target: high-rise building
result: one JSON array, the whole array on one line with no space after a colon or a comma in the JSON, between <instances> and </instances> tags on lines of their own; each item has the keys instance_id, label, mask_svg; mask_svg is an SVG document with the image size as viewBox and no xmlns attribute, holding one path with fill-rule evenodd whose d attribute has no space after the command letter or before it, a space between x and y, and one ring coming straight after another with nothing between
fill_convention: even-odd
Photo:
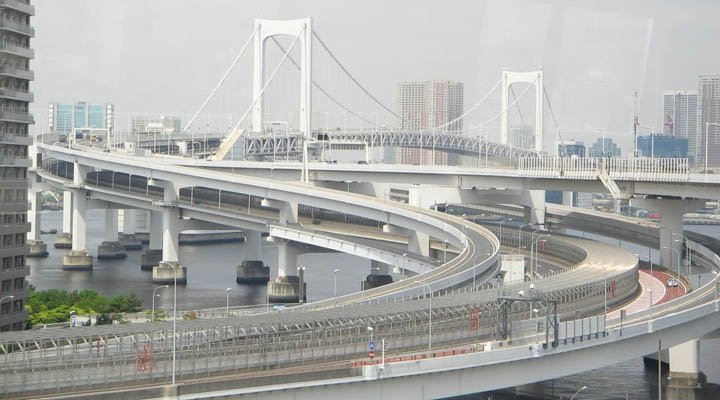
<instances>
[{"instance_id":1,"label":"high-rise building","mask_svg":"<svg viewBox=\"0 0 720 400\"><path fill-rule=\"evenodd\" d=\"M108 129L112 129L115 124L114 106L111 102L100 105L90 104L84 101L80 101L72 105L55 103L50 103L48 107L48 126L51 132L56 133L67 134L72 132L74 128L81 129L85 128Z\"/></svg>"},{"instance_id":2,"label":"high-rise building","mask_svg":"<svg viewBox=\"0 0 720 400\"><path fill-rule=\"evenodd\" d=\"M463 121L461 117L464 107L464 84L459 82L437 80L422 82L398 82L397 87L397 106L399 118L398 128L402 130L418 131L437 128L444 132L461 132L463 128ZM400 163L423 164L447 164L451 162L447 153L440 151L434 151L434 161L432 148L404 148L400 150Z\"/></svg>"},{"instance_id":3,"label":"high-rise building","mask_svg":"<svg viewBox=\"0 0 720 400\"><path fill-rule=\"evenodd\" d=\"M688 139L688 157L693 161L697 159L698 117L698 92L693 90L663 91L663 125L662 134Z\"/></svg>"},{"instance_id":4,"label":"high-rise building","mask_svg":"<svg viewBox=\"0 0 720 400\"><path fill-rule=\"evenodd\" d=\"M564 157L570 157L574 156L581 157L585 157L585 147L583 142L579 141L571 140L558 143L558 152L559 156Z\"/></svg>"},{"instance_id":5,"label":"high-rise building","mask_svg":"<svg viewBox=\"0 0 720 400\"><path fill-rule=\"evenodd\" d=\"M697 153L697 164L702 165L706 164L713 167L720 166L720 75L700 75L698 83L698 105L699 115Z\"/></svg>"},{"instance_id":6,"label":"high-rise building","mask_svg":"<svg viewBox=\"0 0 720 400\"><path fill-rule=\"evenodd\" d=\"M588 149L588 157L618 157L621 155L621 151L617 144L613 142L612 138L598 138Z\"/></svg>"},{"instance_id":7,"label":"high-rise building","mask_svg":"<svg viewBox=\"0 0 720 400\"><path fill-rule=\"evenodd\" d=\"M35 56L29 42L34 35L34 30L30 24L30 19L35 13L34 7L27 1L0 1L0 8L2 44L0 48L0 85L3 89L0 93L0 166L0 217L4 226L0 234L2 243L0 254L2 265L0 272L0 331L23 330L27 316L25 302L28 292L28 287L25 279L29 271L26 261L28 250L26 237L30 227L27 221L28 201L28 192L27 169L30 165L28 154L28 147L33 141L28 135L28 125L34 123L33 117L29 112L29 103L33 101L33 96L29 89L29 84L34 78L34 74L30 69L30 60Z\"/></svg>"},{"instance_id":8,"label":"high-rise building","mask_svg":"<svg viewBox=\"0 0 720 400\"><path fill-rule=\"evenodd\" d=\"M647 157L670 158L684 158L688 157L689 151L689 140L686 138L670 135L666 135L650 134L652 135L638 137L638 150L642 156Z\"/></svg>"},{"instance_id":9,"label":"high-rise building","mask_svg":"<svg viewBox=\"0 0 720 400\"><path fill-rule=\"evenodd\" d=\"M534 128L522 126L523 127L510 127L510 145L517 148L528 150L534 150L535 146Z\"/></svg>"}]
</instances>

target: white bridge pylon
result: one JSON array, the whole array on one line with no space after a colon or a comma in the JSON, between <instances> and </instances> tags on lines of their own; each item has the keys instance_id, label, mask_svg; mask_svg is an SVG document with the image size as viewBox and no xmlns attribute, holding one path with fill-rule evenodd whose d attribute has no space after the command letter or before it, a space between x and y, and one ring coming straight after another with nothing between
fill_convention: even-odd
<instances>
[{"instance_id":1,"label":"white bridge pylon","mask_svg":"<svg viewBox=\"0 0 720 400\"><path fill-rule=\"evenodd\" d=\"M536 91L535 132L535 151L539 153L543 150L543 115L544 101L543 70L537 71L520 72L508 71L503 71L502 76L501 122L501 143L505 145L509 145L508 125L509 125L509 102L508 91L511 85L515 83L525 83L534 84Z\"/></svg>"},{"instance_id":2,"label":"white bridge pylon","mask_svg":"<svg viewBox=\"0 0 720 400\"><path fill-rule=\"evenodd\" d=\"M253 79L253 98L259 98L252 110L252 132L263 132L263 95L262 91L265 84L265 76L264 72L265 62L265 48L266 40L274 36L284 35L298 38L301 43L301 50L300 71L301 75L300 84L300 103L299 126L300 130L307 139L312 135L311 125L312 75L312 18L290 20L277 20L255 19L254 56Z\"/></svg>"}]
</instances>

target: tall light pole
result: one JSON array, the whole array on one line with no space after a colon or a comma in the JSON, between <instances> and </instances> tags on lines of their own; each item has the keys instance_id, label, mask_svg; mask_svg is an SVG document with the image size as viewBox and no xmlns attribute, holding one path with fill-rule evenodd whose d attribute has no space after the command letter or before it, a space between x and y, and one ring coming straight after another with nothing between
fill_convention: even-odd
<instances>
[{"instance_id":1,"label":"tall light pole","mask_svg":"<svg viewBox=\"0 0 720 400\"><path fill-rule=\"evenodd\" d=\"M447 260L447 253L448 243L448 239L445 239L444 242L444 248L443 263L445 264Z\"/></svg>"},{"instance_id":2,"label":"tall light pole","mask_svg":"<svg viewBox=\"0 0 720 400\"><path fill-rule=\"evenodd\" d=\"M665 246L663 246L664 249L668 249L676 253L677 257L677 277L680 278L680 255L679 251L671 247Z\"/></svg>"},{"instance_id":3,"label":"tall light pole","mask_svg":"<svg viewBox=\"0 0 720 400\"><path fill-rule=\"evenodd\" d=\"M334 269L333 272L333 298L337 297L337 272L339 272L339 269Z\"/></svg>"},{"instance_id":4,"label":"tall light pole","mask_svg":"<svg viewBox=\"0 0 720 400\"><path fill-rule=\"evenodd\" d=\"M229 295L232 288L226 288L226 316L229 315Z\"/></svg>"},{"instance_id":5,"label":"tall light pole","mask_svg":"<svg viewBox=\"0 0 720 400\"><path fill-rule=\"evenodd\" d=\"M521 234L522 230L523 227L531 225L530 223L528 223L521 225L518 229L518 253L520 252L522 240Z\"/></svg>"},{"instance_id":6,"label":"tall light pole","mask_svg":"<svg viewBox=\"0 0 720 400\"><path fill-rule=\"evenodd\" d=\"M506 218L502 220L501 220L499 224L499 237L500 245L502 245L502 226L504 222L509 221L513 221L513 219L511 218Z\"/></svg>"},{"instance_id":7,"label":"tall light pole","mask_svg":"<svg viewBox=\"0 0 720 400\"><path fill-rule=\"evenodd\" d=\"M588 388L586 387L588 386L584 386L579 389L571 396L570 400L573 400L576 396L580 392Z\"/></svg>"},{"instance_id":8,"label":"tall light pole","mask_svg":"<svg viewBox=\"0 0 720 400\"><path fill-rule=\"evenodd\" d=\"M429 350L432 350L432 307L433 291L430 285L424 282L420 281L414 281L414 282L422 285L427 287L430 293L429 302L429 339L428 346Z\"/></svg>"},{"instance_id":9,"label":"tall light pole","mask_svg":"<svg viewBox=\"0 0 720 400\"><path fill-rule=\"evenodd\" d=\"M176 334L177 312L177 268L180 266L175 263L170 263L173 269L174 275L174 285L173 308L173 324L172 357L172 385L174 386L176 383Z\"/></svg>"},{"instance_id":10,"label":"tall light pole","mask_svg":"<svg viewBox=\"0 0 720 400\"><path fill-rule=\"evenodd\" d=\"M537 239L531 244L530 259L531 280L535 280L535 273L537 261L537 245L540 241L544 241L543 237L547 237L551 235L545 234L543 235L539 235ZM533 253L536 255L533 257Z\"/></svg>"},{"instance_id":11,"label":"tall light pole","mask_svg":"<svg viewBox=\"0 0 720 400\"><path fill-rule=\"evenodd\" d=\"M157 287L153 289L152 296L152 302L151 319L151 323L155 323L155 300L156 294L155 292L159 289L166 288L170 287L167 285L163 285ZM156 295L159 297L159 294Z\"/></svg>"},{"instance_id":12,"label":"tall light pole","mask_svg":"<svg viewBox=\"0 0 720 400\"><path fill-rule=\"evenodd\" d=\"M406 277L405 274L405 257L406 257L408 253L403 253L402 256L403 260L402 271L402 278L404 279Z\"/></svg>"}]
</instances>

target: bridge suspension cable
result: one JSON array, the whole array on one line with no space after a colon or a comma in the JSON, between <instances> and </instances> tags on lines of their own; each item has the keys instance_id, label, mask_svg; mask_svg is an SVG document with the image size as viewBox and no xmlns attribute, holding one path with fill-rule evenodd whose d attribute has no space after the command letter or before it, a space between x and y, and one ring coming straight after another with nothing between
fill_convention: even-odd
<instances>
[{"instance_id":1,"label":"bridge suspension cable","mask_svg":"<svg viewBox=\"0 0 720 400\"><path fill-rule=\"evenodd\" d=\"M559 126L555 117L549 97L544 87L543 88L543 93L548 105L548 109L549 109L552 120L555 126L557 135L560 142L560 143L564 143L564 141L561 135Z\"/></svg>"},{"instance_id":2,"label":"bridge suspension cable","mask_svg":"<svg viewBox=\"0 0 720 400\"><path fill-rule=\"evenodd\" d=\"M259 26L257 26L243 46L231 64L215 87L186 125L182 130L181 133L185 133L214 96L223 84L231 72L237 64L239 60L244 53L256 34L259 29Z\"/></svg>"},{"instance_id":3,"label":"bridge suspension cable","mask_svg":"<svg viewBox=\"0 0 720 400\"><path fill-rule=\"evenodd\" d=\"M354 76L352 76L345 66L342 64L326 45L318 35L315 30L312 31L313 35L318 41L332 59L351 80L357 86L377 104L392 115L401 120L405 122L409 123L412 122L402 117L393 111L387 106L384 104L372 94L363 86L359 82Z\"/></svg>"},{"instance_id":4,"label":"bridge suspension cable","mask_svg":"<svg viewBox=\"0 0 720 400\"><path fill-rule=\"evenodd\" d=\"M451 121L443 124L429 130L434 131L440 130L456 122L472 113L474 111L489 98L492 93L496 90L502 82L502 79L497 81L497 83L493 87L483 98L467 111L460 116Z\"/></svg>"},{"instance_id":5,"label":"bridge suspension cable","mask_svg":"<svg viewBox=\"0 0 720 400\"><path fill-rule=\"evenodd\" d=\"M481 128L493 122L502 116L508 111L502 110L492 118L482 123L473 126L467 129L469 131ZM515 100L507 109L508 110L515 106L523 97L532 86L537 82L537 78L532 82L531 82L519 96Z\"/></svg>"},{"instance_id":6,"label":"bridge suspension cable","mask_svg":"<svg viewBox=\"0 0 720 400\"><path fill-rule=\"evenodd\" d=\"M314 80L313 79L312 85L316 88L330 100L338 106L352 115L369 124L375 127L380 127L377 124L363 117L359 114L350 109L334 97L331 95ZM299 70L301 69L299 64L296 62L292 56L289 56L289 61ZM274 36L271 38L281 51L285 51L284 47L280 44Z\"/></svg>"},{"instance_id":7,"label":"bridge suspension cable","mask_svg":"<svg viewBox=\"0 0 720 400\"><path fill-rule=\"evenodd\" d=\"M290 53L298 41L301 36L306 32L304 27L295 37L292 43L285 53L280 61L277 66L271 74L269 78L253 101L250 106L245 112L241 118L234 126L230 131L233 132L241 125L250 113L257 102L261 99L264 92L267 88L277 73L284 62L289 56Z\"/></svg>"},{"instance_id":8,"label":"bridge suspension cable","mask_svg":"<svg viewBox=\"0 0 720 400\"><path fill-rule=\"evenodd\" d=\"M521 124L524 128L525 125L524 118L523 118L521 110L519 104L517 104L515 108L517 109L518 115L520 119ZM517 97L513 88L512 86L513 85L509 86L510 92L513 97L514 100L517 100Z\"/></svg>"}]
</instances>

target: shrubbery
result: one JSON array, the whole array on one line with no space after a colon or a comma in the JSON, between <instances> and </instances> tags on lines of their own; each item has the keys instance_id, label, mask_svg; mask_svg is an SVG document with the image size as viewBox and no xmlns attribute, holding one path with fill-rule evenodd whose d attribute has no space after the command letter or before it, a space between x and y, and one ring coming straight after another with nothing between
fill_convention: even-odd
<instances>
[{"instance_id":1,"label":"shrubbery","mask_svg":"<svg viewBox=\"0 0 720 400\"><path fill-rule=\"evenodd\" d=\"M108 324L122 319L119 313L128 313L141 311L142 301L133 294L111 297L103 296L92 290L87 289L69 292L65 290L53 289L38 291L32 290L26 301L26 308L29 314L29 321L31 325L55 323L69 321L71 310L80 315L87 314L100 314L97 319L97 324Z\"/></svg>"}]
</instances>

